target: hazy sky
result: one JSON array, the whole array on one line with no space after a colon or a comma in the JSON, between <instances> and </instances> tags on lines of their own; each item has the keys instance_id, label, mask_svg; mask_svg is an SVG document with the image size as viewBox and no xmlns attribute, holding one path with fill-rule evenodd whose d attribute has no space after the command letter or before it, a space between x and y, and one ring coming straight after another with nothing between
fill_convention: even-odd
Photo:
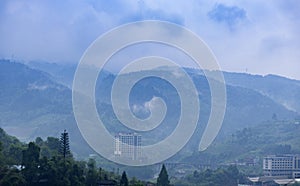
<instances>
[{"instance_id":1,"label":"hazy sky","mask_svg":"<svg viewBox=\"0 0 300 186\"><path fill-rule=\"evenodd\" d=\"M300 79L300 2L296 0L276 0L264 1L260 0L236 1L231 0L215 1L202 0L188 1L139 0L125 1L93 0L82 1L78 0L48 0L43 1L31 0L18 1L14 0L0 0L0 58L12 58L25 61L40 60L59 63L66 62L78 63L85 49L98 37L105 32L115 27L128 22L146 20L164 20L183 25L197 34L206 42L215 54L222 69L228 71L248 72L258 74L265 74L272 73L294 78Z\"/></svg>"}]
</instances>

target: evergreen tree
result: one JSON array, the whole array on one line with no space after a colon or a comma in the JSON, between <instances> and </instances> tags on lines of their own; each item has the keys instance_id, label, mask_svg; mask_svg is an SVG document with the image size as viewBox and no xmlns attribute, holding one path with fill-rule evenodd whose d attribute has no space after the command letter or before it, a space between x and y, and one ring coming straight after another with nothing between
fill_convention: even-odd
<instances>
[{"instance_id":1,"label":"evergreen tree","mask_svg":"<svg viewBox=\"0 0 300 186\"><path fill-rule=\"evenodd\" d=\"M125 171L123 171L122 176L120 182L120 186L128 186L129 184L128 183L128 179Z\"/></svg>"},{"instance_id":2,"label":"evergreen tree","mask_svg":"<svg viewBox=\"0 0 300 186\"><path fill-rule=\"evenodd\" d=\"M165 165L163 164L162 168L159 174L157 181L157 186L168 186L170 185L170 181L169 180L167 171Z\"/></svg>"},{"instance_id":3,"label":"evergreen tree","mask_svg":"<svg viewBox=\"0 0 300 186\"><path fill-rule=\"evenodd\" d=\"M70 152L69 140L69 136L67 132L66 131L65 129L64 131L61 135L60 140L60 151L63 156L64 159L72 154Z\"/></svg>"}]
</instances>

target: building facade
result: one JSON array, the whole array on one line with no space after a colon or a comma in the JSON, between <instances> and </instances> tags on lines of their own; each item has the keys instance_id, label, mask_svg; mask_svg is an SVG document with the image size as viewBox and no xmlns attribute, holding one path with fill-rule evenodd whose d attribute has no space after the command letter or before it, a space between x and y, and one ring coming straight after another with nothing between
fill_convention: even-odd
<instances>
[{"instance_id":1,"label":"building facade","mask_svg":"<svg viewBox=\"0 0 300 186\"><path fill-rule=\"evenodd\" d=\"M115 146L114 155L117 157L133 160L137 160L141 158L142 154L141 149L141 135L134 133L119 133L115 135Z\"/></svg>"},{"instance_id":2,"label":"building facade","mask_svg":"<svg viewBox=\"0 0 300 186\"><path fill-rule=\"evenodd\" d=\"M275 155L271 155L263 158L263 167L264 175L267 176L279 177L294 178L300 178L300 155L281 155L279 156Z\"/></svg>"}]
</instances>

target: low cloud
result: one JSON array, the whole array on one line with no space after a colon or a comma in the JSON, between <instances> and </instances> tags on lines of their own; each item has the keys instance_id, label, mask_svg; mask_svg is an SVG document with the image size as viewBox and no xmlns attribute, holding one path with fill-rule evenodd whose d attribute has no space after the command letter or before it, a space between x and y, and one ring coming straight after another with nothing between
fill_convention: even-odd
<instances>
[{"instance_id":1,"label":"low cloud","mask_svg":"<svg viewBox=\"0 0 300 186\"><path fill-rule=\"evenodd\" d=\"M145 118L150 116L150 110L155 109L155 104L154 104L157 99L160 99L157 97L153 97L152 99L144 103L143 105L137 104L132 105L132 110L135 115L139 117Z\"/></svg>"},{"instance_id":2,"label":"low cloud","mask_svg":"<svg viewBox=\"0 0 300 186\"><path fill-rule=\"evenodd\" d=\"M247 19L246 12L245 10L237 6L229 6L222 4L216 4L213 8L213 9L208 12L208 17L214 21L221 23L225 23L230 29L234 29L235 25Z\"/></svg>"},{"instance_id":3,"label":"low cloud","mask_svg":"<svg viewBox=\"0 0 300 186\"><path fill-rule=\"evenodd\" d=\"M299 11L300 5L297 0L281 0L269 2L257 0L249 1L239 1L225 0L220 3L216 1L193 0L187 1L164 1L142 0L120 1L93 0L85 1L78 0L70 1L39 1L29 0L25 1L13 0L2 0L0 4L0 38L1 42L0 49L0 58L11 58L24 61L39 60L54 62L67 62L78 63L83 53L92 42L102 34L119 25L133 21L139 21L151 19L168 21L182 25L199 35L208 45L215 54L222 69L228 71L247 72L258 74L272 73L288 77L300 79L299 69L300 49L300 15Z\"/></svg>"}]
</instances>

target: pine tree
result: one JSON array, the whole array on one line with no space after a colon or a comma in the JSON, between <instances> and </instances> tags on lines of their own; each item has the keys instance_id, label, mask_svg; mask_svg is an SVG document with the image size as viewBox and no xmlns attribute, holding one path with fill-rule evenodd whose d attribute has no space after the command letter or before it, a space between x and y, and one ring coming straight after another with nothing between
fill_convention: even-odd
<instances>
[{"instance_id":1,"label":"pine tree","mask_svg":"<svg viewBox=\"0 0 300 186\"><path fill-rule=\"evenodd\" d=\"M157 186L168 186L170 185L170 181L169 180L167 171L165 165L163 164L162 168L159 174L157 181Z\"/></svg>"},{"instance_id":2,"label":"pine tree","mask_svg":"<svg viewBox=\"0 0 300 186\"><path fill-rule=\"evenodd\" d=\"M123 171L122 176L120 182L120 186L128 186L129 185L127 176L125 171Z\"/></svg>"},{"instance_id":3,"label":"pine tree","mask_svg":"<svg viewBox=\"0 0 300 186\"><path fill-rule=\"evenodd\" d=\"M61 135L60 140L60 151L63 156L64 159L72 154L70 152L69 141L69 137L67 132L66 131L65 129L64 131Z\"/></svg>"}]
</instances>

